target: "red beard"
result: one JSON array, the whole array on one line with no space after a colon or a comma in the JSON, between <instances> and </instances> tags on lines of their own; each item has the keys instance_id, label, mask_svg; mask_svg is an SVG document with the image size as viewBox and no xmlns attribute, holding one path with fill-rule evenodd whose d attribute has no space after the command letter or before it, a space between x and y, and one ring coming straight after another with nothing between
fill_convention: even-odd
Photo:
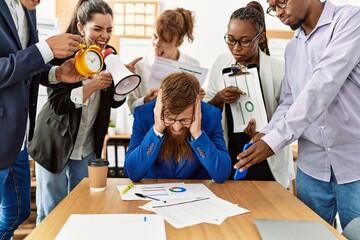
<instances>
[{"instance_id":1,"label":"red beard","mask_svg":"<svg viewBox=\"0 0 360 240\"><path fill-rule=\"evenodd\" d=\"M164 132L165 136L158 158L165 161L170 161L174 158L178 164L182 158L183 159L189 160L191 158L192 154L192 149L190 145L189 144L187 139L190 134L190 132L188 128L184 127L181 128L182 132L179 134L173 134L170 129L172 127L166 127L165 131Z\"/></svg>"}]
</instances>

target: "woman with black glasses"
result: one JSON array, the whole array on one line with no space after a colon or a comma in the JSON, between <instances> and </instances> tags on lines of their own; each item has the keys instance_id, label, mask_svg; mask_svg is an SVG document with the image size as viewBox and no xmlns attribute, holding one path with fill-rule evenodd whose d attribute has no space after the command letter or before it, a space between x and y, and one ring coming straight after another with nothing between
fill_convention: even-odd
<instances>
[{"instance_id":1,"label":"woman with black glasses","mask_svg":"<svg viewBox=\"0 0 360 240\"><path fill-rule=\"evenodd\" d=\"M230 104L236 102L240 98L246 95L246 89L240 89L234 86L225 86L223 78L223 69L229 67L233 66L233 70L239 69L239 66L245 66L249 64L256 64L258 68L259 72L265 106L268 119L270 120L272 115L279 103L281 83L284 73L284 62L271 57L267 43L265 22L263 9L258 2L252 1L245 7L238 9L231 15L227 31L224 37L225 43L228 45L230 52L222 54L218 57L211 69L209 81L205 101L219 108L223 111L223 126L233 166L238 162L237 156L242 150L244 145L249 142L255 133L256 119L251 119L246 128L243 132L234 132L234 124ZM291 149L288 147L283 149L276 155L249 168L245 180L275 180L287 188L294 177L294 170ZM233 169L232 179L236 169Z\"/></svg>"}]
</instances>

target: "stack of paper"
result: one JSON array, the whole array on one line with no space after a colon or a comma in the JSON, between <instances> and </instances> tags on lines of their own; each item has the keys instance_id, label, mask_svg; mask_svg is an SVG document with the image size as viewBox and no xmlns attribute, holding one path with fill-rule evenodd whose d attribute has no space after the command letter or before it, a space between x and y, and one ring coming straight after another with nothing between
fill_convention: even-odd
<instances>
[{"instance_id":1,"label":"stack of paper","mask_svg":"<svg viewBox=\"0 0 360 240\"><path fill-rule=\"evenodd\" d=\"M156 201L154 200L140 207L142 209L154 212L163 218L176 228L181 228L205 222L217 224L221 224L223 220L229 217L249 212L249 210L240 207L234 204L219 198L213 193L203 184L168 183L166 184L154 184L136 185L121 196L123 200L146 200L146 198L141 198L135 195L135 193L139 193L143 195L157 198L162 201ZM118 186L120 193L126 186Z\"/></svg>"},{"instance_id":2,"label":"stack of paper","mask_svg":"<svg viewBox=\"0 0 360 240\"><path fill-rule=\"evenodd\" d=\"M217 197L209 197L203 198L188 199L180 201L168 201L165 203L160 203L156 201L152 201L139 208L154 212L163 218L173 226L176 228L180 228L189 226L201 223L229 217L249 212L249 211L227 201L221 199Z\"/></svg>"}]
</instances>

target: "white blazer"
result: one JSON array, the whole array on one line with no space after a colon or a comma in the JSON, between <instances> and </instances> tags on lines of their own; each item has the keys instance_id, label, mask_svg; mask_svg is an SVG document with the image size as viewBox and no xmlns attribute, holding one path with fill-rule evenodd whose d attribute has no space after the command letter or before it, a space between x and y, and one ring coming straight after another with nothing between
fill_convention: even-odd
<instances>
[{"instance_id":1,"label":"white blazer","mask_svg":"<svg viewBox=\"0 0 360 240\"><path fill-rule=\"evenodd\" d=\"M284 75L285 67L283 62L267 55L259 49L259 64L260 76L268 118L270 120L279 103L281 87L281 83ZM290 146L286 146L273 156L268 158L267 160L272 173L276 181L286 188L290 185L291 181L295 178L294 166L292 152ZM210 71L205 99L206 102L211 101L218 92L225 88L224 82L222 79L222 69L228 67L235 63L235 60L231 53L225 53L218 56ZM228 129L225 111L223 108L223 116L222 123L224 130L224 135L226 143L228 144L228 136L227 131Z\"/></svg>"}]
</instances>

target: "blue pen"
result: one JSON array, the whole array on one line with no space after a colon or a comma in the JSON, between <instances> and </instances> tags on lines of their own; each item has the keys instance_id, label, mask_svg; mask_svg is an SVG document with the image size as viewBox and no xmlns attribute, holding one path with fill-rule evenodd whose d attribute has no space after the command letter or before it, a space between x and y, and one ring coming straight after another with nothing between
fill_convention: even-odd
<instances>
[{"instance_id":1,"label":"blue pen","mask_svg":"<svg viewBox=\"0 0 360 240\"><path fill-rule=\"evenodd\" d=\"M238 180L244 178L246 176L248 169L248 168L246 169L242 172L239 171L239 169L236 169L236 171L234 175L234 180ZM245 144L243 148L243 152L244 151L249 148L249 147L255 143L256 142L250 142L246 144Z\"/></svg>"},{"instance_id":2,"label":"blue pen","mask_svg":"<svg viewBox=\"0 0 360 240\"><path fill-rule=\"evenodd\" d=\"M147 220L147 217L145 215L144 217L144 222L148 221Z\"/></svg>"}]
</instances>

